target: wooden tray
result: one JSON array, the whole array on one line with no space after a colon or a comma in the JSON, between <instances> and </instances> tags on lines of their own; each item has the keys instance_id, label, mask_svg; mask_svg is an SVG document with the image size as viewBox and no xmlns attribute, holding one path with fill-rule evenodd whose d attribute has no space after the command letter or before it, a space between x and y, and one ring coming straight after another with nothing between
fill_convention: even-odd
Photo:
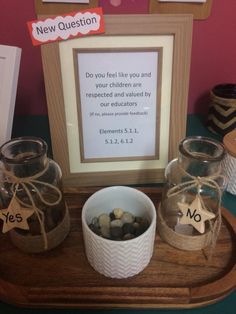
<instances>
[{"instance_id":1,"label":"wooden tray","mask_svg":"<svg viewBox=\"0 0 236 314\"><path fill-rule=\"evenodd\" d=\"M87 261L84 251L80 217L82 205L91 193L95 192L95 188L80 189L67 191L66 199L70 209L71 219L71 232L62 245L54 250L40 255L26 255L14 248L6 235L1 234L0 239L0 299L11 304L28 307L81 308L191 308L216 302L232 292L236 285L236 250L235 246L236 218L225 209L222 209L223 217L223 224L214 255L211 261L207 261L201 251L193 252L181 251L173 248L161 241L157 234L156 239L154 254L149 266L141 273L128 279L111 279L103 276L94 271ZM156 188L141 188L150 197L157 206L160 199L160 191Z\"/></svg>"}]
</instances>

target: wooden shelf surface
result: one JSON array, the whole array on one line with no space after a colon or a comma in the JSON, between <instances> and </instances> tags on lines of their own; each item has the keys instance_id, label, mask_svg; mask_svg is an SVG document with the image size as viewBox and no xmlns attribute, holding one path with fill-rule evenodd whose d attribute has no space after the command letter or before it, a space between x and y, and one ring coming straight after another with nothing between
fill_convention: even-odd
<instances>
[{"instance_id":1,"label":"wooden shelf surface","mask_svg":"<svg viewBox=\"0 0 236 314\"><path fill-rule=\"evenodd\" d=\"M148 267L141 273L133 277L125 279L110 279L96 272L89 264L85 256L81 226L81 208L86 200L97 188L92 188L67 189L65 194L71 217L71 230L65 241L57 248L49 252L38 255L31 255L25 254L16 249L10 242L7 234L0 234L0 299L5 302L20 306L31 307L62 308L192 308L213 303L223 298L235 289L236 283L236 268L235 264L236 256L236 218L226 209L222 208L223 224L214 254L211 261L207 261L201 251L193 252L181 251L171 247L160 239L158 233L156 236L154 254ZM149 196L157 207L161 196L161 190L154 187L139 188Z\"/></svg>"}]
</instances>

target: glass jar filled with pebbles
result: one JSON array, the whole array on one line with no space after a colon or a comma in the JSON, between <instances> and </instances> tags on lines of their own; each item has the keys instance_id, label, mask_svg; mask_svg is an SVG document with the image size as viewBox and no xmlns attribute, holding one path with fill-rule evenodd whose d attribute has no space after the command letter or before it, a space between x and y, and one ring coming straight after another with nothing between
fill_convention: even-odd
<instances>
[{"instance_id":1,"label":"glass jar filled with pebbles","mask_svg":"<svg viewBox=\"0 0 236 314\"><path fill-rule=\"evenodd\" d=\"M148 228L150 224L146 217L136 216L129 211L125 211L121 208L115 208L109 212L111 213L101 213L98 217L94 217L89 225L90 229L96 234L104 238L118 241L134 239L144 233Z\"/></svg>"},{"instance_id":2,"label":"glass jar filled with pebbles","mask_svg":"<svg viewBox=\"0 0 236 314\"><path fill-rule=\"evenodd\" d=\"M29 253L43 253L56 247L63 242L70 230L70 220L69 213L64 199L62 187L62 175L60 167L55 161L49 158L47 152L48 148L46 142L39 138L33 137L21 137L10 140L0 147L0 175L1 179L0 186L0 219L3 224L2 233L9 232L11 240L15 246L24 252Z\"/></svg>"}]
</instances>

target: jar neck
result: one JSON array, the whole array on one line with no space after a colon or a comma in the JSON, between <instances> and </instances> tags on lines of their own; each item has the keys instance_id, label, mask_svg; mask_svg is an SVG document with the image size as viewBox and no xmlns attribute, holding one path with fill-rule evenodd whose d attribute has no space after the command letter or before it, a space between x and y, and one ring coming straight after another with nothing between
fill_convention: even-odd
<instances>
[{"instance_id":1,"label":"jar neck","mask_svg":"<svg viewBox=\"0 0 236 314\"><path fill-rule=\"evenodd\" d=\"M223 145L219 142L215 140L209 138L203 137L187 137L180 143L179 148L179 157L178 161L180 165L189 175L194 176L198 176L203 177L216 175L220 171L221 163L225 155L225 150Z\"/></svg>"},{"instance_id":2,"label":"jar neck","mask_svg":"<svg viewBox=\"0 0 236 314\"><path fill-rule=\"evenodd\" d=\"M29 177L35 175L40 172L44 169L47 163L47 144L42 140L38 138L28 137L23 137L14 139L4 144L0 149L0 158L3 164L5 169L10 172L17 177L24 178Z\"/></svg>"}]
</instances>

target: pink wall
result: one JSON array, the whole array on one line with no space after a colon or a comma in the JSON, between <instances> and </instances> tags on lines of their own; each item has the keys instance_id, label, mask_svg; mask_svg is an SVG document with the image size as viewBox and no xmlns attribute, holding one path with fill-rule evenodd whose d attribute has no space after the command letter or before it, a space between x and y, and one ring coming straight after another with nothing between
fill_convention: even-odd
<instances>
[{"instance_id":1,"label":"pink wall","mask_svg":"<svg viewBox=\"0 0 236 314\"><path fill-rule=\"evenodd\" d=\"M236 27L236 0L213 0L213 5L211 15L206 21L194 21L193 34L192 53L190 79L189 94L189 112L192 113L206 112L207 108L207 101L208 91L215 85L221 83L236 83L236 41L235 37Z\"/></svg>"},{"instance_id":2,"label":"pink wall","mask_svg":"<svg viewBox=\"0 0 236 314\"><path fill-rule=\"evenodd\" d=\"M33 0L26 0L22 1L16 0L1 0L0 7L0 43L3 44L17 46L22 48L22 54L17 93L15 114L46 114L47 112L42 68L41 59L40 48L36 48L32 46L28 31L25 23L30 20L35 19L34 2Z\"/></svg>"},{"instance_id":3,"label":"pink wall","mask_svg":"<svg viewBox=\"0 0 236 314\"><path fill-rule=\"evenodd\" d=\"M207 113L207 108L206 104L208 92L215 84L229 82L236 83L236 41L235 37L236 23L236 0L214 0L211 15L207 20L199 21L194 21L192 53L190 79L188 113ZM19 46L23 49L22 55L15 114L31 114L35 115L47 113L40 51L40 47L33 47L26 26L26 22L35 19L34 6L34 0L1 0L0 15L0 44ZM148 13L148 0L123 0L121 6L115 7L110 5L108 0L100 0L100 4L103 8L105 14L136 13Z\"/></svg>"}]
</instances>

